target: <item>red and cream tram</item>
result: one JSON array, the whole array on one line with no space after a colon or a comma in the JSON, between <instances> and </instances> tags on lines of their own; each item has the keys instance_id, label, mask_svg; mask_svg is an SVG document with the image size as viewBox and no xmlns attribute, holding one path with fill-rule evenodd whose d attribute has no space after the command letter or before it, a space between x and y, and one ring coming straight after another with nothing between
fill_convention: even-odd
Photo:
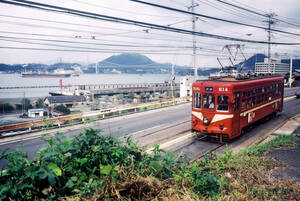
<instances>
[{"instance_id":1,"label":"red and cream tram","mask_svg":"<svg viewBox=\"0 0 300 201\"><path fill-rule=\"evenodd\" d=\"M243 80L237 80L233 78L222 78L214 80L199 80L193 83L192 88L193 92L192 111L192 130L197 131L203 134L219 138L222 142L222 139L232 139L241 135L249 125L271 114L279 111L281 112L283 108L284 77L279 76L273 76L275 77L250 78Z\"/></svg>"}]
</instances>

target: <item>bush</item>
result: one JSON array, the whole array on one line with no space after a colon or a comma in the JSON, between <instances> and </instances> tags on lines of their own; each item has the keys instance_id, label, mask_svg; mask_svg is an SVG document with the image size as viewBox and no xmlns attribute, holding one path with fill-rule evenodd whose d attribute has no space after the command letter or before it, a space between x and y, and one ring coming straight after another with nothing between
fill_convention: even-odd
<instances>
[{"instance_id":1,"label":"bush","mask_svg":"<svg viewBox=\"0 0 300 201\"><path fill-rule=\"evenodd\" d=\"M55 110L60 112L64 114L70 114L71 113L69 108L68 108L61 104L62 105L55 106L54 109Z\"/></svg>"},{"instance_id":2,"label":"bush","mask_svg":"<svg viewBox=\"0 0 300 201\"><path fill-rule=\"evenodd\" d=\"M11 104L7 103L2 103L0 106L0 111L3 112L10 112L14 110L14 108Z\"/></svg>"},{"instance_id":3,"label":"bush","mask_svg":"<svg viewBox=\"0 0 300 201\"><path fill-rule=\"evenodd\" d=\"M209 174L208 171L201 172L197 164L193 166L189 166L185 158L181 158L175 162L173 153L160 150L159 146L155 146L152 155L147 154L128 138L123 141L117 139L110 136L100 136L96 130L86 129L84 133L79 134L72 139L65 137L60 132L55 136L45 140L48 146L41 149L37 152L39 156L30 161L26 160L27 154L19 151L7 154L3 152L0 158L8 161L5 171L0 172L0 200L33 200L44 199L53 200L68 196L73 196L83 198L87 196L92 196L96 197L100 200L107 199L140 200L142 196L146 196L149 200L159 196L168 194L167 188L176 188L180 194L185 186L192 189L199 195L209 194L218 191L217 177Z\"/></svg>"},{"instance_id":4,"label":"bush","mask_svg":"<svg viewBox=\"0 0 300 201\"><path fill-rule=\"evenodd\" d=\"M26 111L29 109L33 108L31 104L31 101L29 99L25 98L24 97L21 101L21 102L23 106Z\"/></svg>"}]
</instances>

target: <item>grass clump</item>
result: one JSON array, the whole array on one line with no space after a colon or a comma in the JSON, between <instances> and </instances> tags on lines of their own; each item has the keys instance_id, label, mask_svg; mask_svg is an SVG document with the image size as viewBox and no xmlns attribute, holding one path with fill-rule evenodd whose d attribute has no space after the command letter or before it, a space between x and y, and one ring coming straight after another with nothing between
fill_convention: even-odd
<instances>
[{"instance_id":1,"label":"grass clump","mask_svg":"<svg viewBox=\"0 0 300 201\"><path fill-rule=\"evenodd\" d=\"M255 146L248 149L244 150L245 153L266 152L268 149L273 148L293 147L296 145L296 141L300 138L294 135L280 135L278 136L272 140L264 144Z\"/></svg>"},{"instance_id":2,"label":"grass clump","mask_svg":"<svg viewBox=\"0 0 300 201\"><path fill-rule=\"evenodd\" d=\"M223 155L215 156L210 156L203 162L206 167L210 169L212 175L216 175L219 179L218 181L220 185L220 191L216 197L208 197L207 200L274 200L300 200L300 184L291 180L285 180L275 179L272 175L272 171L276 168L285 166L267 155L267 151L276 148L294 147L299 137L293 136L278 136L278 137L263 145L259 145L235 154L230 151L225 152Z\"/></svg>"}]
</instances>

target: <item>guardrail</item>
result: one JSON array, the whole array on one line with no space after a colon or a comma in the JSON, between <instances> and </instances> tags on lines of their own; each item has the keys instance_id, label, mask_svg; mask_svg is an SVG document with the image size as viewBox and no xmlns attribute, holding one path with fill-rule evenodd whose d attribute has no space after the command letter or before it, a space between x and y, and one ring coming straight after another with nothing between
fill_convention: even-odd
<instances>
[{"instance_id":1,"label":"guardrail","mask_svg":"<svg viewBox=\"0 0 300 201\"><path fill-rule=\"evenodd\" d=\"M109 109L92 112L84 113L77 114L59 117L52 118L45 120L34 121L30 122L26 122L13 124L1 125L0 128L0 137L1 133L14 131L28 129L27 133L35 131L41 131L40 127L45 127L49 130L56 123L57 127L63 126L66 122L74 120L78 120L77 124L78 123L85 123L91 121L99 120L127 114L139 112L149 110L156 109L184 102L189 102L191 97L185 97L181 98L171 99L157 101L143 104L138 104L127 107L115 109ZM73 122L71 125L75 124ZM94 117L94 119L90 119Z\"/></svg>"}]
</instances>

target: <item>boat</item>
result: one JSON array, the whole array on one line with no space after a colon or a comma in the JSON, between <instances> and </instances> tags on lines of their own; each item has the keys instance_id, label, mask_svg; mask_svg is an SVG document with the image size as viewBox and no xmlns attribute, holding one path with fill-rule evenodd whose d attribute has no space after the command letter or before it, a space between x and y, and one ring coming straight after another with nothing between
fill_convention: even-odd
<instances>
[{"instance_id":1,"label":"boat","mask_svg":"<svg viewBox=\"0 0 300 201\"><path fill-rule=\"evenodd\" d=\"M70 75L73 77L79 77L81 75L77 73L74 73Z\"/></svg>"},{"instance_id":2,"label":"boat","mask_svg":"<svg viewBox=\"0 0 300 201\"><path fill-rule=\"evenodd\" d=\"M49 77L47 78L64 77L69 77L72 75L69 73L22 73L22 77L26 78L27 77L42 77L46 78Z\"/></svg>"}]
</instances>

